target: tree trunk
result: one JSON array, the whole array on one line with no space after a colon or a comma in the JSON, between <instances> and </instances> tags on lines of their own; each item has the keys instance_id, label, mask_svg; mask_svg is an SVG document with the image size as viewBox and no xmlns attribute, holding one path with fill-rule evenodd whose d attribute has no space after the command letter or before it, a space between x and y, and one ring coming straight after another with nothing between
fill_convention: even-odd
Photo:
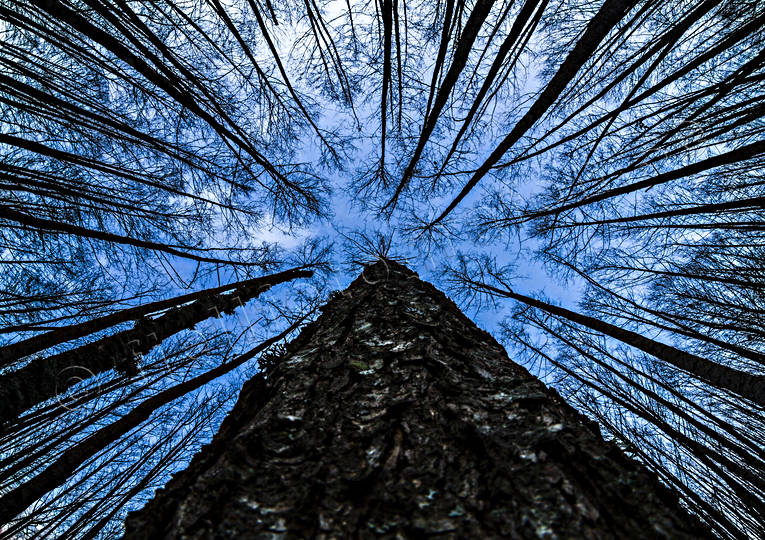
<instances>
[{"instance_id":1,"label":"tree trunk","mask_svg":"<svg viewBox=\"0 0 765 540\"><path fill-rule=\"evenodd\" d=\"M0 366L9 365L24 357L73 340L104 330L122 323L137 320L160 311L185 304L203 297L212 297L231 290L251 285L271 285L279 283L281 279L286 278L292 279L297 276L293 272L308 269L307 265L269 276L263 276L212 288L202 290L162 300L123 309L98 318L88 320L77 324L59 327L42 334L36 335L27 339L0 347Z\"/></svg>"},{"instance_id":2,"label":"tree trunk","mask_svg":"<svg viewBox=\"0 0 765 540\"><path fill-rule=\"evenodd\" d=\"M125 330L71 350L50 356L36 359L20 369L0 376L0 426L12 421L24 411L59 395L88 378L115 369L129 376L137 375L138 369L137 358L146 354L169 337L185 330L192 329L197 324L209 318L233 313L236 309L275 285L302 277L309 277L314 273L309 270L298 270L294 269L243 282L229 294L204 294L192 303L173 308L157 318L139 318L133 328Z\"/></svg>"},{"instance_id":3,"label":"tree trunk","mask_svg":"<svg viewBox=\"0 0 765 540\"><path fill-rule=\"evenodd\" d=\"M700 379L708 384L720 389L729 391L760 406L765 408L765 376L758 375L732 368L668 345L593 317L576 312L517 293L509 289L505 290L483 283L471 281L471 285L485 290L497 295L507 297L558 317L565 319L612 338L649 354Z\"/></svg>"},{"instance_id":4,"label":"tree trunk","mask_svg":"<svg viewBox=\"0 0 765 540\"><path fill-rule=\"evenodd\" d=\"M612 444L605 443L594 425L521 367L511 362L502 346L463 315L450 300L411 271L389 260L370 265L348 289L332 298L317 321L305 328L277 364L248 382L214 440L143 509L128 516L126 538L175 538L348 537L441 535L474 538L580 537L595 538L697 538L710 536L679 505L677 497Z\"/></svg>"}]
</instances>

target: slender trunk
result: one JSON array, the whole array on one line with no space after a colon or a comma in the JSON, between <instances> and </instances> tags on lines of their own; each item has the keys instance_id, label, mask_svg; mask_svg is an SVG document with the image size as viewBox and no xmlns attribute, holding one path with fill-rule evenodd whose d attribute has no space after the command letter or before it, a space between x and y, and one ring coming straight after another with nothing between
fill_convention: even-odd
<instances>
[{"instance_id":1,"label":"slender trunk","mask_svg":"<svg viewBox=\"0 0 765 540\"><path fill-rule=\"evenodd\" d=\"M108 232L66 223L56 220L40 218L17 211L8 206L0 205L0 219L12 221L26 228L43 233L56 234L64 234L116 244L133 246L138 248L163 252L168 254L198 262L207 262L225 265L229 264L249 266L255 265L259 263L248 263L242 264L217 258L202 256L180 250L166 244L146 240L142 240Z\"/></svg>"},{"instance_id":2,"label":"slender trunk","mask_svg":"<svg viewBox=\"0 0 765 540\"><path fill-rule=\"evenodd\" d=\"M620 224L657 219L663 219L681 216L704 214L722 214L732 212L745 212L757 210L762 210L765 206L765 197L755 197L751 198L717 203L703 204L670 210L654 212L645 214L578 222L574 222L558 225L558 227L578 227L611 224ZM692 227L693 223L688 224Z\"/></svg>"},{"instance_id":3,"label":"slender trunk","mask_svg":"<svg viewBox=\"0 0 765 540\"><path fill-rule=\"evenodd\" d=\"M160 88L181 105L186 107L204 121L224 140L241 149L253 158L278 183L296 192L308 202L312 202L314 198L302 188L292 182L250 144L247 137L237 125L227 117L197 78L180 64L172 54L166 55L168 59L187 79L181 80L162 62L139 42L136 41L132 33L125 31L119 36L125 39L132 40L135 46L142 51L146 59L137 56L117 37L108 34L74 11L55 0L30 0L30 2L53 18L71 27L111 52L118 58L128 64L152 84ZM202 107L184 87L187 82L197 87L211 102L216 111L212 113ZM93 8L118 28L123 27L109 11L96 3ZM155 38L154 45L158 45L161 50L167 48L160 42L156 41L156 36L148 35ZM158 72L147 63L147 59L164 73ZM264 188L269 189L266 185L258 181ZM230 126L225 126L218 118Z\"/></svg>"},{"instance_id":4,"label":"slender trunk","mask_svg":"<svg viewBox=\"0 0 765 540\"><path fill-rule=\"evenodd\" d=\"M494 3L494 0L478 0L466 23L459 41L455 46L451 65L445 76L435 98L432 109L426 117L413 154L391 199L385 207L395 208L398 198L413 175L415 168L443 110L465 66L478 34Z\"/></svg>"},{"instance_id":5,"label":"slender trunk","mask_svg":"<svg viewBox=\"0 0 765 540\"><path fill-rule=\"evenodd\" d=\"M684 482L677 482L674 471L669 479L664 475L665 481L668 480L685 495L684 501L691 500L701 507L706 515L713 518L711 525L726 538L725 533L731 538L746 540L746 536L730 519L730 517L719 512L717 508L699 496L695 491L688 489ZM585 378L580 374L554 359L521 338L519 341L528 348L543 356L553 365L584 385L595 390L604 396L645 420L649 421L656 415L646 415L638 409L631 407L630 403L618 397L607 387L596 384ZM604 427L623 441L631 444L635 437L627 437L609 425L607 420L600 409L595 409L595 414ZM652 463L654 470L662 472L664 466L657 463L638 447L634 447L647 463Z\"/></svg>"},{"instance_id":6,"label":"slender trunk","mask_svg":"<svg viewBox=\"0 0 765 540\"><path fill-rule=\"evenodd\" d=\"M0 132L0 143L45 156L59 161L94 170L107 174L116 176L137 184L144 185L186 198L224 208L235 210L233 206L176 189L166 184L153 180L151 176L138 174L134 171L117 165L101 162L95 159L62 150L31 140ZM15 171L21 171L32 177L43 174L50 175L50 173L34 169L14 167ZM3 170L8 170L11 166L7 164L2 164Z\"/></svg>"},{"instance_id":7,"label":"slender trunk","mask_svg":"<svg viewBox=\"0 0 765 540\"><path fill-rule=\"evenodd\" d=\"M680 508L676 496L612 444L606 444L589 422L528 372L509 360L503 348L466 318L453 303L406 268L387 260L367 267L361 277L324 307L322 317L304 329L277 364L248 382L215 439L142 510L128 516L126 538L254 538L273 536L293 538L446 536L450 538L549 537L627 538L638 537L700 538L709 535Z\"/></svg>"},{"instance_id":8,"label":"slender trunk","mask_svg":"<svg viewBox=\"0 0 765 540\"><path fill-rule=\"evenodd\" d=\"M682 370L715 387L729 391L761 406L765 406L765 376L752 374L725 366L624 329L603 321L508 290L504 290L482 283L472 282L472 285L498 295L510 298L553 315L563 318L634 347Z\"/></svg>"},{"instance_id":9,"label":"slender trunk","mask_svg":"<svg viewBox=\"0 0 765 540\"><path fill-rule=\"evenodd\" d=\"M226 295L204 296L188 305L173 309L155 319L141 318L132 328L75 349L52 356L34 360L19 370L0 376L0 423L11 421L23 411L58 395L85 379L113 369L132 375L137 374L136 358L148 352L167 338L181 331L193 328L196 324L209 318L231 313L237 308L274 285L300 277L309 277L313 273L304 269L265 277L256 282L247 284Z\"/></svg>"},{"instance_id":10,"label":"slender trunk","mask_svg":"<svg viewBox=\"0 0 765 540\"><path fill-rule=\"evenodd\" d=\"M504 139L499 144L484 163L480 166L462 190L440 215L430 225L434 225L440 222L454 209L505 154L542 116L549 109L595 51L602 41L635 4L634 0L607 0L589 23L584 33L537 99Z\"/></svg>"},{"instance_id":11,"label":"slender trunk","mask_svg":"<svg viewBox=\"0 0 765 540\"><path fill-rule=\"evenodd\" d=\"M481 88L474 99L473 103L453 141L440 169L439 174L443 172L452 155L456 152L458 145L474 118L502 67L511 50L518 51L518 42L527 23L536 9L536 15L530 26L535 27L547 6L548 0L526 0L518 14L508 34L499 49L495 58L485 76ZM521 55L516 53L515 60L511 63L510 70L514 63Z\"/></svg>"},{"instance_id":12,"label":"slender trunk","mask_svg":"<svg viewBox=\"0 0 765 540\"><path fill-rule=\"evenodd\" d=\"M292 279L293 273L303 268L297 268L269 276L265 276L213 288L202 290L168 299L153 302L121 310L108 315L73 325L64 326L0 348L0 366L6 366L24 357L60 344L95 333L125 322L138 319L157 312L193 301L205 296L217 295L232 289L254 285L275 284L284 278Z\"/></svg>"},{"instance_id":13,"label":"slender trunk","mask_svg":"<svg viewBox=\"0 0 765 540\"><path fill-rule=\"evenodd\" d=\"M387 125L388 88L391 83L391 60L392 38L392 0L382 0L381 13L383 25L383 71L381 95L381 150L380 169L384 172L385 162L386 139Z\"/></svg>"},{"instance_id":14,"label":"slender trunk","mask_svg":"<svg viewBox=\"0 0 765 540\"><path fill-rule=\"evenodd\" d=\"M50 491L65 483L82 464L99 451L139 426L161 407L201 387L209 382L230 372L283 339L299 326L304 319L301 319L280 334L260 344L246 353L201 375L166 389L151 397L114 422L98 430L82 441L63 452L54 462L32 479L5 493L0 497L0 524L7 523L35 501Z\"/></svg>"},{"instance_id":15,"label":"slender trunk","mask_svg":"<svg viewBox=\"0 0 765 540\"><path fill-rule=\"evenodd\" d=\"M429 116L437 85L438 79L443 69L448 45L452 30L452 19L454 8L454 0L446 0L444 11L444 21L442 27L442 32L437 55L433 70L428 100L425 112L425 117Z\"/></svg>"}]
</instances>

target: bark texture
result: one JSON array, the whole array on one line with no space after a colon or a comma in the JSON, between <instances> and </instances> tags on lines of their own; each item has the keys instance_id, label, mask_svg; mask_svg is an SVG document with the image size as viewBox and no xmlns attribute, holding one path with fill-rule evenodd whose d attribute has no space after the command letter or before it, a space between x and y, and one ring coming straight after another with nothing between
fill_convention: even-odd
<instances>
[{"instance_id":1,"label":"bark texture","mask_svg":"<svg viewBox=\"0 0 765 540\"><path fill-rule=\"evenodd\" d=\"M142 510L128 515L126 538L255 538L420 537L436 535L454 538L701 538L710 536L679 506L677 497L646 470L603 439L595 426L521 367L510 361L504 349L460 312L442 293L396 262L382 261L370 266L346 291L334 295L316 321L305 328L278 363L249 381L215 439Z\"/></svg>"}]
</instances>

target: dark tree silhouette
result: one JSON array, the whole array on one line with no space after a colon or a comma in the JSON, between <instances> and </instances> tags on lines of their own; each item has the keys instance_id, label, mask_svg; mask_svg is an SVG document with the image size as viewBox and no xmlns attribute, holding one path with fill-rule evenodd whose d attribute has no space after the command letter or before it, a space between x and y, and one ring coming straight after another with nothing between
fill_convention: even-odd
<instances>
[{"instance_id":1,"label":"dark tree silhouette","mask_svg":"<svg viewBox=\"0 0 765 540\"><path fill-rule=\"evenodd\" d=\"M135 376L140 368L136 359L146 354L169 337L182 331L190 329L208 318L230 314L273 286L299 278L312 277L311 270L294 269L280 273L233 284L231 293L212 295L208 293L188 304L188 298L182 299L160 316L154 318L143 316L136 317L134 326L94 342L57 354L33 360L17 370L0 376L0 422L7 423L23 411L57 396L75 384L81 383L84 379L113 369L127 376ZM87 321L84 326L93 327L97 321ZM124 317L124 313L117 313L107 318ZM72 377L72 370L77 370L80 376Z\"/></svg>"},{"instance_id":2,"label":"dark tree silhouette","mask_svg":"<svg viewBox=\"0 0 765 540\"><path fill-rule=\"evenodd\" d=\"M105 0L9 0L0 5L0 390L4 423L0 432L0 493L6 526L0 536L113 537L127 512L138 507L215 432L244 381L288 355L276 341L327 300L331 268L340 284L346 263L395 258L423 268L503 339L515 358L601 426L607 437L648 468L720 537L763 537L765 497L765 399L763 129L765 106L765 7L754 0L655 1L651 0L472 0L290 1L150 0L134 3ZM255 298L255 284L291 270L302 276Z\"/></svg>"}]
</instances>

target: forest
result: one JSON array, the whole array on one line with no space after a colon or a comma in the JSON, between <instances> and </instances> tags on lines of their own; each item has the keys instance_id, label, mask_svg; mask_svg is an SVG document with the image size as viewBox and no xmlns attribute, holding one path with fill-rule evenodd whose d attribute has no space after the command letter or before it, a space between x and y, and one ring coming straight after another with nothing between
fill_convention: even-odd
<instances>
[{"instance_id":1,"label":"forest","mask_svg":"<svg viewBox=\"0 0 765 540\"><path fill-rule=\"evenodd\" d=\"M604 436L655 473L714 534L722 538L765 538L765 4L752 0L238 0L5 0L0 3L0 524L0 538L119 538L127 512L141 508L215 433L247 380L277 362L285 346L367 263L383 258L400 261L448 293L471 318L502 342L511 357L598 424Z\"/></svg>"}]
</instances>

